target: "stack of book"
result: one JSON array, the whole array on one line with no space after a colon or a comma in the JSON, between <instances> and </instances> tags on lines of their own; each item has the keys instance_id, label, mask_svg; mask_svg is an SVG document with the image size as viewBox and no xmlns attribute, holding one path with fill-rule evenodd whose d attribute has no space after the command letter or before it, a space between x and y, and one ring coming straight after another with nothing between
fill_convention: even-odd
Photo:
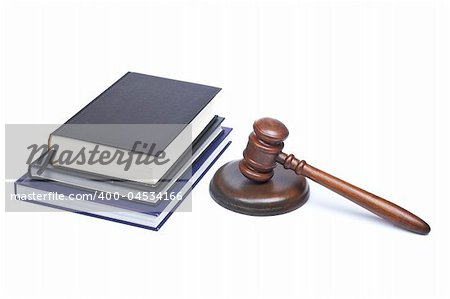
<instances>
[{"instance_id":1,"label":"stack of book","mask_svg":"<svg viewBox=\"0 0 450 299\"><path fill-rule=\"evenodd\" d=\"M15 182L16 198L41 205L158 231L212 165L232 142L228 139L232 128L222 127L223 118L214 114L213 105L221 88L185 82L130 72L126 74L49 136L48 145L42 155L30 164L28 172Z\"/></svg>"}]
</instances>

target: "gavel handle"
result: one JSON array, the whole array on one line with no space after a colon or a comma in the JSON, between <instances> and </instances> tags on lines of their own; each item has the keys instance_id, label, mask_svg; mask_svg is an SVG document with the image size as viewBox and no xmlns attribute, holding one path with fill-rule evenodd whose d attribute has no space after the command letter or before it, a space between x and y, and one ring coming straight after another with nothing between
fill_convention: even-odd
<instances>
[{"instance_id":1,"label":"gavel handle","mask_svg":"<svg viewBox=\"0 0 450 299\"><path fill-rule=\"evenodd\" d=\"M285 168L294 170L298 175L302 175L341 195L382 218L404 229L420 234L428 234L430 231L430 226L424 221L415 215L399 206L380 197L344 181L308 164L303 160L296 159L294 155L288 155L282 152L277 156L277 162L281 163Z\"/></svg>"}]
</instances>

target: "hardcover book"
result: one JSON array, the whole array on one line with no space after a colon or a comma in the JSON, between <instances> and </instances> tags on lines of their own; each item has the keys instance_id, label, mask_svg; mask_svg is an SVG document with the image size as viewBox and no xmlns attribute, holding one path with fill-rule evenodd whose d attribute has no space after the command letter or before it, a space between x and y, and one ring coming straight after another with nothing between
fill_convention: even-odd
<instances>
[{"instance_id":1,"label":"hardcover book","mask_svg":"<svg viewBox=\"0 0 450 299\"><path fill-rule=\"evenodd\" d=\"M159 230L195 186L230 144L229 138L230 128L223 128L223 132L214 141L193 164L192 169L184 173L171 187L168 192L172 192L181 195L171 200L162 199L159 205L147 205L137 201L121 199L115 200L106 200L95 197L96 192L73 186L56 182L43 180L36 180L26 174L16 181L15 186L15 191L19 199L29 202L53 208L77 213L106 220L117 222L152 230ZM52 200L49 195L50 200L38 200L32 199L31 195L36 196L40 194L47 194L50 192L64 195L64 200ZM85 196L90 194L94 200L71 200L69 197L77 194Z\"/></svg>"},{"instance_id":2,"label":"hardcover book","mask_svg":"<svg viewBox=\"0 0 450 299\"><path fill-rule=\"evenodd\" d=\"M114 153L118 151L127 156L141 156L142 160L163 158L163 163L136 165L126 170L116 163L94 164L78 161L74 163L67 163L63 159L53 158L51 162L56 167L63 167L100 175L152 185L157 185L175 163L189 148L192 142L213 119L212 103L220 88L129 72L120 79L49 136L49 148L56 147L60 153L68 152L79 153L86 151L94 151Z\"/></svg>"}]
</instances>

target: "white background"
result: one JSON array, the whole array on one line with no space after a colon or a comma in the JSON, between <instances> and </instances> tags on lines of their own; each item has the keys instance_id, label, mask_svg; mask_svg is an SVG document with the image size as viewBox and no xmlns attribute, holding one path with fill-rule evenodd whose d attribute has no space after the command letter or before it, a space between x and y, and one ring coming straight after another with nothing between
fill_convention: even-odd
<instances>
[{"instance_id":1,"label":"white background","mask_svg":"<svg viewBox=\"0 0 450 299\"><path fill-rule=\"evenodd\" d=\"M196 188L193 195L193 213L176 213L158 233L69 213L1 213L1 288L4 298L190 298L449 298L450 255L450 182L449 25L450 10L447 1L329 1L240 1L212 2L134 1L99 2L85 1L3 1L1 5L1 114L5 123L62 123L126 72L133 71L223 87L222 101L217 110L234 129L232 146ZM253 121L263 115L281 119L291 131L285 149L316 166L397 203L424 218L433 227L429 236L420 236L392 227L346 200L313 183L310 201L298 211L277 217L259 218L235 214L219 207L209 196L208 183L215 169L227 161L240 158Z\"/></svg>"}]
</instances>

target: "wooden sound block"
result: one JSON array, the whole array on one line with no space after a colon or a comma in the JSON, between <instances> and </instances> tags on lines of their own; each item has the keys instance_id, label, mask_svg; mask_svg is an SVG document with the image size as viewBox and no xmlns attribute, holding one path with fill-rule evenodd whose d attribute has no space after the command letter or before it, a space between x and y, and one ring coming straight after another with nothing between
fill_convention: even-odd
<instances>
[{"instance_id":1,"label":"wooden sound block","mask_svg":"<svg viewBox=\"0 0 450 299\"><path fill-rule=\"evenodd\" d=\"M281 166L275 167L273 177L270 181L263 183L253 182L242 175L239 169L239 159L228 163L219 168L210 182L210 193L213 199L220 205L232 211L244 214L258 216L268 216L286 213L295 210L304 204L307 200L309 196L309 187L305 178L285 169Z\"/></svg>"}]
</instances>

